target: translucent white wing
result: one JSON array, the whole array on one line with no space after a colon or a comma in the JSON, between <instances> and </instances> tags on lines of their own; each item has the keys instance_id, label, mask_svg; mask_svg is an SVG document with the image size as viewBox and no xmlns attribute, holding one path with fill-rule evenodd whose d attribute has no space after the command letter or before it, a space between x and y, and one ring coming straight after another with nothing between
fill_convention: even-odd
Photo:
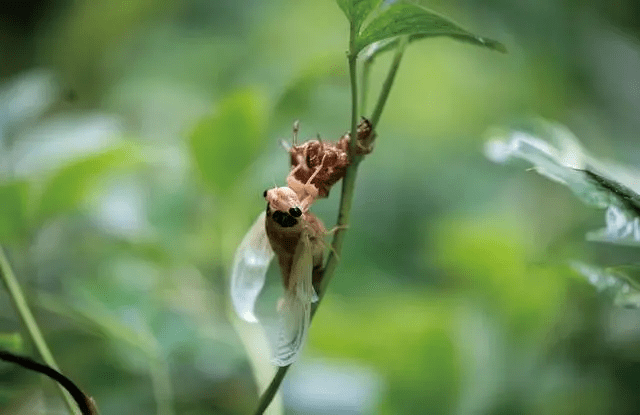
<instances>
[{"instance_id":1,"label":"translucent white wing","mask_svg":"<svg viewBox=\"0 0 640 415\"><path fill-rule=\"evenodd\" d=\"M231 274L231 295L234 307L238 315L247 322L258 322L254 312L255 302L264 285L267 271L274 254L267 237L265 227L265 211L257 219L243 239L236 251Z\"/></svg>"},{"instance_id":2,"label":"translucent white wing","mask_svg":"<svg viewBox=\"0 0 640 415\"><path fill-rule=\"evenodd\" d=\"M284 300L280 308L280 325L272 362L279 366L286 366L294 362L305 341L310 320L311 304L313 297L317 298L312 285L312 278L313 258L308 239L303 235L300 239L294 255L290 278L291 286L285 293Z\"/></svg>"}]
</instances>

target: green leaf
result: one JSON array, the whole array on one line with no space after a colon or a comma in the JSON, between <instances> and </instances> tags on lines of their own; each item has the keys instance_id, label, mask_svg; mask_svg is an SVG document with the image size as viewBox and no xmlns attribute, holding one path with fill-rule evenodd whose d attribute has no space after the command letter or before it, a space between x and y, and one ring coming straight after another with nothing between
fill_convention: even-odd
<instances>
[{"instance_id":1,"label":"green leaf","mask_svg":"<svg viewBox=\"0 0 640 415\"><path fill-rule=\"evenodd\" d=\"M588 169L583 171L590 180L597 184L601 188L612 193L620 202L623 206L632 211L638 216L640 216L640 195L617 181L595 172Z\"/></svg>"},{"instance_id":2,"label":"green leaf","mask_svg":"<svg viewBox=\"0 0 640 415\"><path fill-rule=\"evenodd\" d=\"M357 53L369 45L379 41L402 35L409 35L409 40L413 41L429 37L442 36L447 36L457 40L467 42L502 52L506 52L506 48L499 42L474 35L450 20L431 11L416 5L395 3L371 21L367 27L357 36L355 47ZM381 48L380 52L393 49L395 44L386 44Z\"/></svg>"},{"instance_id":3,"label":"green leaf","mask_svg":"<svg viewBox=\"0 0 640 415\"><path fill-rule=\"evenodd\" d=\"M227 97L222 101L214 114L201 120L190 135L190 144L193 155L204 180L216 190L221 191L226 191L231 188L238 177L255 158L258 152L262 147L262 136L264 132L265 116L264 101L251 91L241 91Z\"/></svg>"},{"instance_id":4,"label":"green leaf","mask_svg":"<svg viewBox=\"0 0 640 415\"><path fill-rule=\"evenodd\" d=\"M487 157L500 164L515 159L521 159L532 163L535 171L555 181L565 185L586 204L606 209L605 218L606 227L587 233L587 240L640 247L640 195L637 189L640 173L627 167L599 160L587 154L573 135L565 127L544 123L538 123L537 133L545 137L548 141L524 131L496 132L496 137L488 142L485 147ZM607 174L595 173L596 170Z\"/></svg>"},{"instance_id":5,"label":"green leaf","mask_svg":"<svg viewBox=\"0 0 640 415\"><path fill-rule=\"evenodd\" d=\"M640 292L640 265L619 265L617 266L609 267L604 270L607 272L615 275L626 282L632 287Z\"/></svg>"},{"instance_id":6,"label":"green leaf","mask_svg":"<svg viewBox=\"0 0 640 415\"><path fill-rule=\"evenodd\" d=\"M43 221L55 215L75 209L89 194L100 178L113 171L131 167L141 158L132 146L126 145L76 161L64 167L55 173L44 185L36 215L39 221Z\"/></svg>"},{"instance_id":7,"label":"green leaf","mask_svg":"<svg viewBox=\"0 0 640 415\"><path fill-rule=\"evenodd\" d=\"M27 213L28 203L28 183L20 181L6 183L0 184L0 242L5 242L20 239L26 236L28 217Z\"/></svg>"},{"instance_id":8,"label":"green leaf","mask_svg":"<svg viewBox=\"0 0 640 415\"><path fill-rule=\"evenodd\" d=\"M580 274L587 278L588 282L595 287L598 292L608 295L612 298L614 305L621 307L637 309L640 308L640 292L637 281L637 270L626 269L622 267L604 269L580 262L574 262L571 267Z\"/></svg>"},{"instance_id":9,"label":"green leaf","mask_svg":"<svg viewBox=\"0 0 640 415\"><path fill-rule=\"evenodd\" d=\"M366 18L381 2L381 0L337 0L338 5L342 10L355 29L356 33L358 33L362 24Z\"/></svg>"}]
</instances>

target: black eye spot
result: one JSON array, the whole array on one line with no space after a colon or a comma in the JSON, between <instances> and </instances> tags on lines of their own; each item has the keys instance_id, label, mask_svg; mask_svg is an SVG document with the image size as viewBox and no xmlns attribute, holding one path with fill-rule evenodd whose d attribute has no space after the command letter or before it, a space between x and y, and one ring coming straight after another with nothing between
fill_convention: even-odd
<instances>
[{"instance_id":1,"label":"black eye spot","mask_svg":"<svg viewBox=\"0 0 640 415\"><path fill-rule=\"evenodd\" d=\"M293 207L289 209L289 214L294 217L300 217L302 214L301 209L297 207Z\"/></svg>"},{"instance_id":2,"label":"black eye spot","mask_svg":"<svg viewBox=\"0 0 640 415\"><path fill-rule=\"evenodd\" d=\"M267 194L267 190L264 190L263 195L264 198L266 198Z\"/></svg>"},{"instance_id":3,"label":"black eye spot","mask_svg":"<svg viewBox=\"0 0 640 415\"><path fill-rule=\"evenodd\" d=\"M272 216L273 220L277 223L280 224L283 222L285 214L282 212L277 210L273 212Z\"/></svg>"},{"instance_id":4,"label":"black eye spot","mask_svg":"<svg viewBox=\"0 0 640 415\"><path fill-rule=\"evenodd\" d=\"M287 227L291 227L295 226L298 222L296 219L289 214L285 212L279 211L275 211L272 216L273 220L281 226L286 228Z\"/></svg>"}]
</instances>

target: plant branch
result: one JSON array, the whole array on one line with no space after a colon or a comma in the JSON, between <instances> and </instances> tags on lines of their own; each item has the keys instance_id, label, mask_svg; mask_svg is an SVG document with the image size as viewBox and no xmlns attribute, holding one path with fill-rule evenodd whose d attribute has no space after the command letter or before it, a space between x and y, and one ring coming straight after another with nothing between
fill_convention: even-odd
<instances>
[{"instance_id":1,"label":"plant branch","mask_svg":"<svg viewBox=\"0 0 640 415\"><path fill-rule=\"evenodd\" d=\"M368 95L370 72L374 60L373 56L366 56L362 62L362 69L360 87L360 101L361 113L366 113Z\"/></svg>"},{"instance_id":2,"label":"plant branch","mask_svg":"<svg viewBox=\"0 0 640 415\"><path fill-rule=\"evenodd\" d=\"M279 367L274 377L265 391L260 398L259 404L255 412L253 412L257 415L261 415L268 407L275 396L278 390L280 385L286 374L288 370L291 365Z\"/></svg>"},{"instance_id":3,"label":"plant branch","mask_svg":"<svg viewBox=\"0 0 640 415\"><path fill-rule=\"evenodd\" d=\"M356 158L356 149L357 127L359 118L358 107L357 67L357 53L355 50L355 42L356 34L354 25L351 23L350 50L348 57L348 61L350 77L351 91L351 99L352 103L351 110L351 122L350 131L351 139L349 142L349 156L351 163L350 168L358 165L354 162Z\"/></svg>"},{"instance_id":4,"label":"plant branch","mask_svg":"<svg viewBox=\"0 0 640 415\"><path fill-rule=\"evenodd\" d=\"M2 247L0 247L0 276L8 292L14 306L33 343L41 357L48 366L59 372L60 370L53 357L36 322L25 298L21 288L14 274ZM58 384L59 389L63 397L65 403L71 413L75 415L79 415L80 413L73 399L62 386Z\"/></svg>"},{"instance_id":5,"label":"plant branch","mask_svg":"<svg viewBox=\"0 0 640 415\"><path fill-rule=\"evenodd\" d=\"M311 318L313 318L327 290L329 284L335 272L344 241L344 237L352 205L358 166L362 159L361 155L356 155L358 113L357 64L357 55L354 51L355 30L352 25L351 30L350 52L348 58L351 87L352 110L351 117L351 139L349 143L349 155L351 162L343 179L340 203L335 234L331 244L332 248L327 259L319 289L319 299L313 306L311 312ZM378 123L393 84L405 48L408 42L408 37L403 37L400 41L390 68L384 83L372 117L370 121L374 130ZM276 393L290 366L279 367L273 379L261 397L255 414L260 415L266 410ZM363 89L362 98L366 96ZM365 84L360 87L366 88Z\"/></svg>"},{"instance_id":6,"label":"plant branch","mask_svg":"<svg viewBox=\"0 0 640 415\"><path fill-rule=\"evenodd\" d=\"M351 162L343 179L341 196L337 222L337 229L332 242L332 247L324 269L319 294L319 300L314 305L311 312L312 319L324 295L327 287L337 266L339 256L343 245L345 228L348 223L349 214L351 209L357 171L361 156L356 156L356 144L358 117L357 59L357 53L355 49L356 27L351 23L350 28L350 48L348 56L351 90L351 124L350 133L352 138L349 143L349 155ZM260 398L255 414L260 415L265 411L273 399L290 366L278 367L276 374L267 388Z\"/></svg>"},{"instance_id":7,"label":"plant branch","mask_svg":"<svg viewBox=\"0 0 640 415\"><path fill-rule=\"evenodd\" d=\"M401 37L388 73L386 77L375 108L370 120L371 123L374 129L378 124L396 75L398 69L405 49L408 42L408 37L406 36Z\"/></svg>"},{"instance_id":8,"label":"plant branch","mask_svg":"<svg viewBox=\"0 0 640 415\"><path fill-rule=\"evenodd\" d=\"M80 410L83 415L99 415L98 410L93 399L84 393L75 383L55 369L37 362L28 357L18 355L5 351L0 351L0 360L17 364L26 369L38 372L47 376L58 383L60 386L64 387L73 398L77 404Z\"/></svg>"}]
</instances>

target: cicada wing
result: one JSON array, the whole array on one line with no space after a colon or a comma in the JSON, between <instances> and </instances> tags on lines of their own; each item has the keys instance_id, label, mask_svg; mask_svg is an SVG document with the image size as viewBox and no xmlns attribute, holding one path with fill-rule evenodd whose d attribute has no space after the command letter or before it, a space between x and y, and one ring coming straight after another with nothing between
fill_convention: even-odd
<instances>
[{"instance_id":1,"label":"cicada wing","mask_svg":"<svg viewBox=\"0 0 640 415\"><path fill-rule=\"evenodd\" d=\"M287 366L294 362L305 341L310 322L311 304L315 294L312 284L312 271L313 263L312 252L309 247L307 238L303 236L297 246L291 269L290 286L285 293L284 299L279 310L280 314L280 323L278 335L274 349L273 363L279 366Z\"/></svg>"},{"instance_id":2,"label":"cicada wing","mask_svg":"<svg viewBox=\"0 0 640 415\"><path fill-rule=\"evenodd\" d=\"M265 228L265 211L257 219L243 239L236 251L231 273L231 296L235 310L242 319L249 322L258 322L254 313L254 309L257 298L264 285L267 271L274 254L268 240Z\"/></svg>"}]
</instances>

